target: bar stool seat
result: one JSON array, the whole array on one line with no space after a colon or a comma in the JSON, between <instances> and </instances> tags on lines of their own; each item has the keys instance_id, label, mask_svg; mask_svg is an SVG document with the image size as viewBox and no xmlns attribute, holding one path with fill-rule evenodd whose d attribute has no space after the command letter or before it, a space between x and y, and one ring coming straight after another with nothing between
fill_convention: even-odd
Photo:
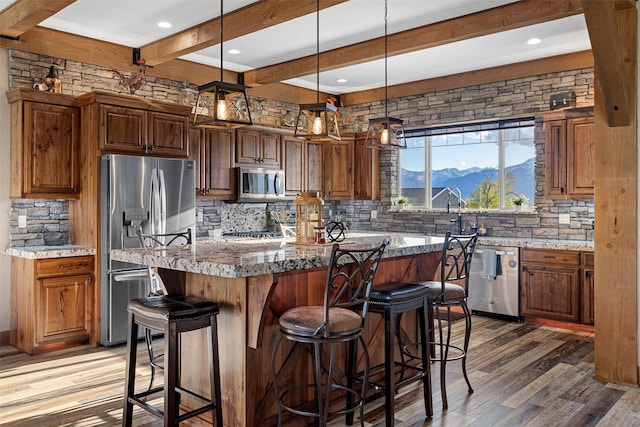
<instances>
[{"instance_id":1,"label":"bar stool seat","mask_svg":"<svg viewBox=\"0 0 640 427\"><path fill-rule=\"evenodd\" d=\"M129 313L129 334L127 346L127 365L123 419L122 426L132 426L133 405L136 404L157 417L163 418L165 426L173 426L185 420L208 411L212 411L212 416L217 426L222 426L220 379L217 331L217 316L219 312L219 305L214 302L187 296L156 296L129 300L127 308ZM208 359L211 394L211 398L207 398L180 386L180 333L204 328L208 328L209 348L210 353ZM156 387L140 393L135 393L135 374L137 350L138 326L164 332L164 385ZM203 402L203 406L180 415L179 407L181 393ZM163 410L145 401L147 397L160 392L164 393L164 405Z\"/></svg>"}]
</instances>

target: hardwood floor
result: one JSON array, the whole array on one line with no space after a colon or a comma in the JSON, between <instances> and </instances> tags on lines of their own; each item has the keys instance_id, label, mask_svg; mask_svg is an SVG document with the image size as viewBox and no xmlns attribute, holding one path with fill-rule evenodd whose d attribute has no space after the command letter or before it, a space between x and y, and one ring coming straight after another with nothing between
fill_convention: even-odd
<instances>
[{"instance_id":1,"label":"hardwood floor","mask_svg":"<svg viewBox=\"0 0 640 427\"><path fill-rule=\"evenodd\" d=\"M431 426L640 426L640 390L635 387L603 383L593 379L594 339L590 332L576 332L544 325L521 324L475 316L467 369L475 392L469 395L457 361L447 365L447 388L449 399L449 410L442 412L439 387L439 366L432 365L434 390L434 417L426 420L419 384L401 389L396 399L396 427ZM123 386L125 367L125 347L98 348L84 347L31 357L20 353L11 347L0 347L0 426L115 426L121 423ZM366 406L365 426L384 426L383 400L379 399ZM134 426L158 426L163 424L136 408ZM138 370L142 383L148 380L149 371L142 364ZM456 321L454 328L458 339L462 323ZM331 426L343 426L343 419L331 421ZM287 424L292 426L302 424L294 422ZM138 360L146 360L142 353Z\"/></svg>"}]
</instances>

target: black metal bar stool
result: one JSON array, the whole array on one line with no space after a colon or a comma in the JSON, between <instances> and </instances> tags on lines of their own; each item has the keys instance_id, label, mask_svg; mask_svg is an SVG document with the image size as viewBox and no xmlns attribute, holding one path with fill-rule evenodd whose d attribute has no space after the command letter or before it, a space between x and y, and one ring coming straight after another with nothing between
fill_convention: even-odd
<instances>
[{"instance_id":1,"label":"black metal bar stool","mask_svg":"<svg viewBox=\"0 0 640 427\"><path fill-rule=\"evenodd\" d=\"M123 420L122 426L132 426L133 404L138 405L155 416L163 418L165 426L174 426L183 421L210 410L217 426L222 427L222 416L220 382L219 358L217 332L217 315L219 311L219 305L213 302L187 296L156 296L130 300L128 305L129 317L129 328L127 364ZM180 333L208 328L209 370L211 393L210 399L181 387L180 382ZM156 387L140 393L135 393L135 376L138 329L139 325L149 329L164 332L164 385ZM204 403L203 406L180 415L179 407L181 393ZM164 391L164 409L149 404L146 400L149 396Z\"/></svg>"},{"instance_id":2,"label":"black metal bar stool","mask_svg":"<svg viewBox=\"0 0 640 427\"><path fill-rule=\"evenodd\" d=\"M397 282L390 282L373 286L371 290L369 312L378 313L384 317L385 326L384 333L384 362L370 369L371 374L380 369L384 369L384 385L371 382L376 388L383 388L385 393L385 418L387 427L394 426L395 402L395 395L399 388L418 380L423 380L423 393L426 417L431 417L433 413L430 364L428 345L429 322L428 317L429 310L428 291L423 285ZM402 314L413 310L417 311L421 348L420 363L410 364L404 357L405 353L400 351L401 360L397 361L395 357L395 346L396 336L400 337L400 318ZM396 382L396 367L400 367L400 376ZM405 377L405 370L409 370L413 373ZM347 418L347 424L352 425L352 418ZM397 343L401 344L399 338Z\"/></svg>"},{"instance_id":3,"label":"black metal bar stool","mask_svg":"<svg viewBox=\"0 0 640 427\"><path fill-rule=\"evenodd\" d=\"M378 264L389 241L385 239L381 245L373 248L344 250L334 243L325 285L323 305L294 307L286 311L279 319L280 332L274 344L272 355L272 370L275 395L278 407L278 426L282 426L282 408L295 414L314 418L316 425L325 426L329 417L335 415L352 414L359 409L361 425L364 425L362 419L368 369L368 352L361 334L368 308L369 294ZM313 365L313 383L292 385L282 392L278 385L278 373L276 369L276 361L280 344L283 338L290 340L297 344L310 344L312 349L311 354ZM362 344L365 360L365 371L363 384L360 391L337 382L334 378L335 348L337 343L348 343L348 354L353 353L358 341ZM347 404L341 408L330 411L330 395L333 390L344 392L348 397ZM298 392L312 392L314 399L313 408L297 404L295 397ZM328 348L330 355L329 366L325 373L322 362L323 348ZM347 379L352 376L352 372L347 372Z\"/></svg>"}]
</instances>

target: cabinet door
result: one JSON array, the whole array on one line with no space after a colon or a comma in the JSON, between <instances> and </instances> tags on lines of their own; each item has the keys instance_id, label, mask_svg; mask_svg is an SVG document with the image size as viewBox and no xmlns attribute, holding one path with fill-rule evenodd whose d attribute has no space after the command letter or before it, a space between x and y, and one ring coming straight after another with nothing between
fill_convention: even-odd
<instances>
[{"instance_id":1,"label":"cabinet door","mask_svg":"<svg viewBox=\"0 0 640 427\"><path fill-rule=\"evenodd\" d=\"M567 169L568 175L567 180L568 190L569 194L578 196L583 195L592 197L594 193L594 166L595 162L594 155L595 151L594 144L594 121L593 117L569 119L567 122L567 156L568 160Z\"/></svg>"},{"instance_id":2,"label":"cabinet door","mask_svg":"<svg viewBox=\"0 0 640 427\"><path fill-rule=\"evenodd\" d=\"M235 148L235 132L232 130L219 130L207 129L205 132L205 148L204 163L205 175L206 195L214 198L227 200L234 199L236 195L236 179L234 165L233 161Z\"/></svg>"},{"instance_id":3,"label":"cabinet door","mask_svg":"<svg viewBox=\"0 0 640 427\"><path fill-rule=\"evenodd\" d=\"M204 137L204 130L193 128L189 130L188 155L188 159L194 161L196 195L204 195L206 187L205 183L206 179L204 174L205 170L204 166L205 162L204 158L205 152L204 148L205 144Z\"/></svg>"},{"instance_id":4,"label":"cabinet door","mask_svg":"<svg viewBox=\"0 0 640 427\"><path fill-rule=\"evenodd\" d=\"M306 172L305 163L305 141L301 139L286 135L283 139L283 168L285 171L285 196L295 196L305 190L305 183L304 176Z\"/></svg>"},{"instance_id":5,"label":"cabinet door","mask_svg":"<svg viewBox=\"0 0 640 427\"><path fill-rule=\"evenodd\" d=\"M241 129L237 131L236 156L236 163L248 163L253 164L258 163L259 158L260 140L260 132L252 129Z\"/></svg>"},{"instance_id":6,"label":"cabinet door","mask_svg":"<svg viewBox=\"0 0 640 427\"><path fill-rule=\"evenodd\" d=\"M147 148L146 121L146 112L143 110L112 106L113 105L100 105L101 114L100 127L100 149L112 152L132 153L139 154L144 153Z\"/></svg>"},{"instance_id":7,"label":"cabinet door","mask_svg":"<svg viewBox=\"0 0 640 427\"><path fill-rule=\"evenodd\" d=\"M313 192L318 192L324 195L324 142L306 141L306 160L305 164L306 174L306 191Z\"/></svg>"},{"instance_id":8,"label":"cabinet door","mask_svg":"<svg viewBox=\"0 0 640 427\"><path fill-rule=\"evenodd\" d=\"M366 138L366 133L358 135L355 141L354 172L354 195L356 200L379 200L380 196L379 150L370 149L365 146Z\"/></svg>"},{"instance_id":9,"label":"cabinet door","mask_svg":"<svg viewBox=\"0 0 640 427\"><path fill-rule=\"evenodd\" d=\"M353 199L353 141L345 140L335 142L330 142L325 145L325 199Z\"/></svg>"},{"instance_id":10,"label":"cabinet door","mask_svg":"<svg viewBox=\"0 0 640 427\"><path fill-rule=\"evenodd\" d=\"M566 128L566 120L554 120L545 123L546 129L546 186L547 196L552 198L555 196L567 196L567 177Z\"/></svg>"},{"instance_id":11,"label":"cabinet door","mask_svg":"<svg viewBox=\"0 0 640 427\"><path fill-rule=\"evenodd\" d=\"M156 155L182 157L187 156L188 126L188 117L179 115L157 112L152 111L148 113L148 143L147 150Z\"/></svg>"},{"instance_id":12,"label":"cabinet door","mask_svg":"<svg viewBox=\"0 0 640 427\"><path fill-rule=\"evenodd\" d=\"M521 302L522 306L522 314L566 321L580 322L580 308L579 268L533 265L523 265Z\"/></svg>"},{"instance_id":13,"label":"cabinet door","mask_svg":"<svg viewBox=\"0 0 640 427\"><path fill-rule=\"evenodd\" d=\"M595 324L594 299L595 294L594 289L595 282L594 277L594 253L582 253L582 263L583 267L582 272L582 323L589 324Z\"/></svg>"},{"instance_id":14,"label":"cabinet door","mask_svg":"<svg viewBox=\"0 0 640 427\"><path fill-rule=\"evenodd\" d=\"M78 158L80 123L80 113L78 108L40 103L26 102L24 116L24 137L23 192L25 196L32 196L41 195L45 197L51 197L55 195L62 195L66 197L77 197L79 189L79 163Z\"/></svg>"},{"instance_id":15,"label":"cabinet door","mask_svg":"<svg viewBox=\"0 0 640 427\"><path fill-rule=\"evenodd\" d=\"M280 167L281 159L281 142L280 135L271 133L267 133L261 132L260 139L260 144L259 163L266 165L270 165Z\"/></svg>"},{"instance_id":16,"label":"cabinet door","mask_svg":"<svg viewBox=\"0 0 640 427\"><path fill-rule=\"evenodd\" d=\"M91 318L90 311L92 304L92 274L67 276L39 279L37 285L40 291L37 330L37 343L44 343L48 341L59 341L65 339L84 339L89 337L91 329Z\"/></svg>"}]
</instances>

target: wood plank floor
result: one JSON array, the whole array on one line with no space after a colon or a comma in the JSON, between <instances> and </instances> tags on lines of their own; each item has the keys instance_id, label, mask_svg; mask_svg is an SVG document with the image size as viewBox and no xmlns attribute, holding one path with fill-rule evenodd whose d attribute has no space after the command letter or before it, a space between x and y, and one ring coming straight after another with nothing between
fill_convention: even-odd
<instances>
[{"instance_id":1,"label":"wood plank floor","mask_svg":"<svg viewBox=\"0 0 640 427\"><path fill-rule=\"evenodd\" d=\"M640 392L638 388L600 382L593 379L594 370L593 363L594 348L593 335L588 332L575 332L558 328L509 322L475 316L467 369L475 392L469 395L458 363L447 364L447 384L449 410L442 412L439 386L438 366L433 365L434 403L434 418L425 420L423 402L419 385L409 386L401 390L396 399L396 427L433 426L640 426ZM0 347L0 426L115 426L121 423L125 365L125 347L98 348L84 347L30 357L16 351L11 347ZM380 399L367 405L365 413L365 426L384 426L383 401ZM134 426L158 426L162 424L137 409L134 415ZM149 371L141 364L138 372L143 383L148 380ZM455 322L454 329L458 340L463 323ZM340 419L331 422L331 426L341 426L345 423ZM138 360L146 360L142 352Z\"/></svg>"}]
</instances>

